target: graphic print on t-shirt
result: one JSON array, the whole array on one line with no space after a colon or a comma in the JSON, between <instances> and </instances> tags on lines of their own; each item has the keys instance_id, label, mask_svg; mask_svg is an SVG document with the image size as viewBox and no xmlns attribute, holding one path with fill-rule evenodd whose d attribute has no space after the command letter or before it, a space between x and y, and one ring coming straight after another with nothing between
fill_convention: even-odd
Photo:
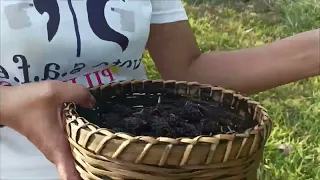
<instances>
[{"instance_id":1,"label":"graphic print on t-shirt","mask_svg":"<svg viewBox=\"0 0 320 180\"><path fill-rule=\"evenodd\" d=\"M39 0L33 0L35 9L42 15L43 13L47 13L49 17L47 24L48 41L50 42L53 38L57 32L60 24L60 17L59 6L57 2L57 0L45 0L47 1Z\"/></svg>"},{"instance_id":2,"label":"graphic print on t-shirt","mask_svg":"<svg viewBox=\"0 0 320 180\"><path fill-rule=\"evenodd\" d=\"M106 5L109 0L98 0L100 1L92 0L87 0L86 4L87 4L88 21L92 30L95 34L98 37L102 40L115 42L121 47L123 51L128 47L129 39L124 35L112 29L106 20L104 10ZM22 16L28 16L22 8L30 7L34 6L37 11L42 15L45 13L47 13L49 17L47 24L48 41L50 42L54 37L59 29L60 21L60 13L59 6L57 0L33 0L33 4L31 3L24 3L24 2L11 5L5 8L6 14L11 25L18 21L10 17L16 13L22 12L25 14L20 14L20 18L29 20L27 18ZM77 16L75 12L72 4L72 0L67 0L69 7L71 14L72 12L74 27L75 34L77 41L77 57L80 57L81 49L81 36L79 31L78 22ZM112 8L112 11L119 13L123 20L134 16L132 11L129 15L127 11L116 8ZM26 22L20 21L17 22L22 22L26 24ZM131 33L134 30L130 29ZM131 21L121 20L124 21L129 22ZM14 25L10 27L15 27ZM125 28L121 30L126 30ZM134 24L131 26L134 27Z\"/></svg>"},{"instance_id":3,"label":"graphic print on t-shirt","mask_svg":"<svg viewBox=\"0 0 320 180\"><path fill-rule=\"evenodd\" d=\"M26 2L23 2L14 4L7 5L4 9L4 14L8 21L8 25L13 29L20 29L28 27L32 26L31 25L30 17L28 16L26 11L25 9L33 7L33 4L31 3Z\"/></svg>"},{"instance_id":4,"label":"graphic print on t-shirt","mask_svg":"<svg viewBox=\"0 0 320 180\"><path fill-rule=\"evenodd\" d=\"M30 29L37 28L40 32L46 31L45 40L42 33L39 34L35 41L27 36L36 36L34 32L23 35L26 37L21 37L21 43L26 45L28 40L32 42L31 47L24 48L22 44L18 49L22 52L16 51L11 57L11 64L10 70L4 65L0 64L0 85L10 85L14 83L22 84L47 80L53 80L57 79L74 83L78 83L79 75L87 82L82 85L90 86L105 84L101 78L107 77L109 82L117 80L124 80L133 75L138 74L136 77L145 77L144 70L141 66L141 58L148 35L152 8L150 3L141 2L141 4L149 7L143 12L137 12L139 5L134 9L129 6L123 6L128 0L85 0L81 2L69 0L62 2L58 0L30 0L30 2L20 2L12 3L3 7L5 18L10 29L15 33L19 31L26 31L30 32ZM117 74L121 74L124 67L129 73L126 77L116 78ZM16 69L20 71L20 77L10 75L14 65ZM43 75L33 74L35 66L43 70ZM136 25L137 19L136 15L145 24L140 27ZM63 50L61 41L66 41L68 47ZM56 55L56 59L52 57L47 58L45 54ZM133 40L136 47L128 45ZM110 46L109 49L97 51L97 48L104 49ZM41 44L39 48L36 48L37 41ZM1 78L11 81L2 81ZM31 63L36 60L37 64ZM27 53L24 52L28 49Z\"/></svg>"}]
</instances>

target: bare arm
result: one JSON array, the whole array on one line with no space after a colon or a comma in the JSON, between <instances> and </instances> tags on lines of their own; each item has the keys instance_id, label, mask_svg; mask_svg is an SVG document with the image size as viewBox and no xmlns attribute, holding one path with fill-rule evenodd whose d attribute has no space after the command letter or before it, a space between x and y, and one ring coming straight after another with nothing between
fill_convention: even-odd
<instances>
[{"instance_id":1,"label":"bare arm","mask_svg":"<svg viewBox=\"0 0 320 180\"><path fill-rule=\"evenodd\" d=\"M215 52L201 53L197 45L194 35L187 21L183 21L175 23L161 24L151 25L151 32L147 47L159 71L164 79L169 79L193 81L215 85L217 85L247 94L251 94L256 93L288 83L315 76L320 74L320 48L319 29L303 33L262 46L234 51Z\"/></svg>"}]
</instances>

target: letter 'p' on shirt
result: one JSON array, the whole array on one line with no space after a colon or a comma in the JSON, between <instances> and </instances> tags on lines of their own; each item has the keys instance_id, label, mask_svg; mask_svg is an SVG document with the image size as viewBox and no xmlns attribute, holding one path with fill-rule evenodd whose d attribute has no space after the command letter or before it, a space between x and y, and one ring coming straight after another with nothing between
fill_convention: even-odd
<instances>
[{"instance_id":1,"label":"letter 'p' on shirt","mask_svg":"<svg viewBox=\"0 0 320 180\"><path fill-rule=\"evenodd\" d=\"M91 87L121 80L140 79L147 79L141 60L150 31L150 24L157 23L157 24L187 20L186 12L180 0L70 0L0 0L1 4L0 16L1 20L0 29L0 86L14 86L34 82L49 80L59 80L71 83L81 84L87 87ZM0 179L13 180L25 179L30 180L48 180L58 179L56 167L47 160L37 148L24 137L10 128L0 128Z\"/></svg>"}]
</instances>

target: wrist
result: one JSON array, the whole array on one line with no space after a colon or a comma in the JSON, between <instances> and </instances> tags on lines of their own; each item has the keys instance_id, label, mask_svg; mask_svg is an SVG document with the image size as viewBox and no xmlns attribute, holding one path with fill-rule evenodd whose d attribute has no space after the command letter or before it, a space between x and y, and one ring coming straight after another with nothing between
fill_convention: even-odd
<instances>
[{"instance_id":1,"label":"wrist","mask_svg":"<svg viewBox=\"0 0 320 180\"><path fill-rule=\"evenodd\" d=\"M287 43L291 44L291 48L288 48L293 52L292 55L292 59L298 60L296 65L301 69L300 73L305 73L306 78L307 77L311 77L316 76L320 74L320 29L315 29L317 30L313 30L301 33L291 37L286 38Z\"/></svg>"},{"instance_id":2,"label":"wrist","mask_svg":"<svg viewBox=\"0 0 320 180\"><path fill-rule=\"evenodd\" d=\"M300 34L302 35L296 39L301 42L302 49L301 47L300 51L304 52L305 56L303 56L302 63L305 63L310 64L309 68L310 66L309 72L313 73L310 75L312 76L316 76L320 74L320 29L318 29L309 31ZM308 62L305 61L307 60Z\"/></svg>"},{"instance_id":3,"label":"wrist","mask_svg":"<svg viewBox=\"0 0 320 180\"><path fill-rule=\"evenodd\" d=\"M320 29L317 29L312 31L306 32L310 34L310 45L309 47L311 52L310 53L310 58L314 63L312 64L315 64L314 76L320 75Z\"/></svg>"},{"instance_id":4,"label":"wrist","mask_svg":"<svg viewBox=\"0 0 320 180\"><path fill-rule=\"evenodd\" d=\"M320 29L316 29L318 30L315 30L315 35L313 36L315 36L313 44L315 48L313 49L315 49L314 56L316 67L316 72L315 76L316 76L320 75Z\"/></svg>"},{"instance_id":5,"label":"wrist","mask_svg":"<svg viewBox=\"0 0 320 180\"><path fill-rule=\"evenodd\" d=\"M8 106L8 96L10 96L9 94L12 88L13 87L1 86L0 89L0 126L3 126L7 124L6 122L10 119L9 118L8 114L10 114L9 111L7 104Z\"/></svg>"}]
</instances>

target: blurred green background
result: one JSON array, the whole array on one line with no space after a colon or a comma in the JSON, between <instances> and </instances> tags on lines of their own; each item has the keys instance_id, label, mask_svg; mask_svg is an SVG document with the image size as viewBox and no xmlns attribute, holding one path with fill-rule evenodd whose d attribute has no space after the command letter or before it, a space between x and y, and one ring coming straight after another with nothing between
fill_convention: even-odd
<instances>
[{"instance_id":1,"label":"blurred green background","mask_svg":"<svg viewBox=\"0 0 320 180\"><path fill-rule=\"evenodd\" d=\"M256 46L275 41L277 39L293 35L300 32L306 31L320 27L320 0L184 0L185 7L189 16L189 20L202 52L213 50L226 50L243 48ZM270 115L275 123L272 134L265 149L265 156L259 174L261 180L320 180L320 77L316 77L286 85L252 96L256 100L262 103L267 108ZM161 78L159 74L147 52L146 51L144 60L149 79L157 79ZM280 143L292 148L289 154L282 153L277 147Z\"/></svg>"}]
</instances>

